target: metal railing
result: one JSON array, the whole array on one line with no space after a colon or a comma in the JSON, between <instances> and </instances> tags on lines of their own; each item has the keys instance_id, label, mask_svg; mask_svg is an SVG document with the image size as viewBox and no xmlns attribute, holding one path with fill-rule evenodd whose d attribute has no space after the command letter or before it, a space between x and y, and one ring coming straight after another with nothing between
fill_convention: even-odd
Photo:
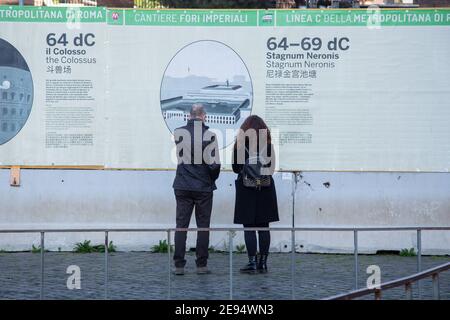
<instances>
[{"instance_id":1,"label":"metal railing","mask_svg":"<svg viewBox=\"0 0 450 320\"><path fill-rule=\"evenodd\" d=\"M291 298L295 300L295 256L296 252L295 243L295 233L303 231L306 232L315 232L319 231L332 232L353 232L354 246L354 289L358 290L358 232L391 231L415 231L417 235L417 270L419 273L413 276L425 277L430 273L427 271L422 275L422 258L422 231L450 231L450 226L432 227L416 227L412 226L410 227L296 227L282 228L284 227L266 228L123 228L89 229L6 229L0 230L0 234L36 233L40 234L41 275L40 294L41 299L45 299L45 237L45 233L104 233L104 240L105 250L104 255L105 283L104 298L108 299L109 266L108 253L109 237L110 233L154 232L164 232L167 234L168 252L168 294L167 298L171 300L171 278L172 274L171 237L171 233L177 231L197 232L200 231L225 232L229 233L228 245L229 251L229 298L233 300L233 232L244 231L278 231L291 232ZM384 286L391 286L393 283L388 283ZM420 284L419 286L419 298L420 296ZM431 273L436 273L436 270Z\"/></svg>"},{"instance_id":2,"label":"metal railing","mask_svg":"<svg viewBox=\"0 0 450 320\"><path fill-rule=\"evenodd\" d=\"M366 296L373 293L376 300L381 300L382 296L382 291L385 290L399 287L404 286L405 288L406 299L412 300L412 284L426 278L432 277L433 297L436 301L440 299L439 281L439 274L446 271L450 270L450 262L449 262L433 268L431 268L426 270L412 275L391 281L381 284L377 287L371 288L366 288L352 291L348 293L341 294L329 297L323 300L349 300Z\"/></svg>"}]
</instances>

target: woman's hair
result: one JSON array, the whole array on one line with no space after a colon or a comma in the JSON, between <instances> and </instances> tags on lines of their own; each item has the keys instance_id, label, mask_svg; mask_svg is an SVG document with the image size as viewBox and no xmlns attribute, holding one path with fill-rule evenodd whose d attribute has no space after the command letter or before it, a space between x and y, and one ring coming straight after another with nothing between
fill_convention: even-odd
<instances>
[{"instance_id":1,"label":"woman's hair","mask_svg":"<svg viewBox=\"0 0 450 320\"><path fill-rule=\"evenodd\" d=\"M244 141L239 139L245 139L245 133L250 129L252 129L256 131L256 136L259 142L259 138L260 130L265 130L266 134L267 134L266 138L267 144L271 144L271 135L270 131L268 127L262 118L256 115L252 115L246 118L246 119L241 126L237 136L236 141L234 147L236 150L237 146L237 140Z\"/></svg>"}]
</instances>

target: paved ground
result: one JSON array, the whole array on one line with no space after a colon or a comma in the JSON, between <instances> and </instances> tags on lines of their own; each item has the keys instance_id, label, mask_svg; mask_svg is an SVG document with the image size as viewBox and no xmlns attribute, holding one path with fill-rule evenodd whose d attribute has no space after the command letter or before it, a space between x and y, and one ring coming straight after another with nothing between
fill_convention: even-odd
<instances>
[{"instance_id":1,"label":"paved ground","mask_svg":"<svg viewBox=\"0 0 450 320\"><path fill-rule=\"evenodd\" d=\"M144 252L119 252L110 254L108 297L112 299L164 299L168 297L169 276L168 271L169 255ZM62 253L51 252L45 254L45 299L103 299L105 290L104 255L96 253L88 254ZM296 254L295 299L317 299L350 290L354 285L352 255ZM246 254L235 254L233 258L233 299L291 299L291 254L271 254L269 258L269 273L262 275L243 275L238 272L240 266L246 262ZM175 299L228 299L230 286L229 277L229 254L215 253L211 255L209 264L214 274L200 276L195 273L193 254L188 254L187 274L183 276L170 276L170 298ZM0 299L38 299L40 291L40 255L31 253L0 253ZM360 255L359 260L360 286L364 286L367 278L366 269L369 265L379 265L382 273L382 282L411 274L416 272L417 264L415 257L403 257L392 255ZM78 265L81 269L81 290L68 290L66 286L67 275L66 268L70 265ZM441 298L450 300L450 271L441 275ZM422 257L423 269L450 261L450 257ZM404 299L403 289L392 289L383 294L384 299ZM421 284L421 298L431 298L431 280L424 280ZM414 298L418 298L418 289L414 287Z\"/></svg>"}]
</instances>

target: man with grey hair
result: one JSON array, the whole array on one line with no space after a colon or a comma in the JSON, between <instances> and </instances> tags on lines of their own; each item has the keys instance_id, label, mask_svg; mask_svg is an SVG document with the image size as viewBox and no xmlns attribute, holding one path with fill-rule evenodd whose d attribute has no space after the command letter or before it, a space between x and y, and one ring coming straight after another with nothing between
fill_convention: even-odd
<instances>
[{"instance_id":1,"label":"man with grey hair","mask_svg":"<svg viewBox=\"0 0 450 320\"><path fill-rule=\"evenodd\" d=\"M174 131L178 162L176 174L173 185L176 201L176 228L188 228L194 207L197 226L199 228L209 228L213 201L213 192L216 188L215 182L220 173L220 163L217 138L205 124L206 112L202 104L194 104L190 111L190 118L185 126L179 128ZM197 274L205 274L209 273L207 265L209 242L209 231L201 231L197 233L196 254ZM175 236L175 246L174 259L176 275L183 275L186 262L185 258L187 231L176 231Z\"/></svg>"},{"instance_id":2,"label":"man with grey hair","mask_svg":"<svg viewBox=\"0 0 450 320\"><path fill-rule=\"evenodd\" d=\"M190 111L190 115L191 119L200 119L204 122L206 117L206 113L202 104L198 103L194 104L193 104Z\"/></svg>"}]
</instances>

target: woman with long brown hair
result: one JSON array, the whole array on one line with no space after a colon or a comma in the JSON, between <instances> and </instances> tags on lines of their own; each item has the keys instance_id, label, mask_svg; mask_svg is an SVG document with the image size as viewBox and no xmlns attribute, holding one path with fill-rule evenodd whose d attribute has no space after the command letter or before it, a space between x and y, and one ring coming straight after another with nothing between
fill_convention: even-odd
<instances>
[{"instance_id":1,"label":"woman with long brown hair","mask_svg":"<svg viewBox=\"0 0 450 320\"><path fill-rule=\"evenodd\" d=\"M272 176L275 166L275 154L271 139L270 130L262 119L255 115L251 115L243 122L236 139L233 152L233 171L239 175L235 181L236 193L234 223L243 224L245 228L268 228L270 222L279 221L276 191ZM259 253L257 258L257 240L256 231L245 231L244 235L249 261L240 271L246 273L267 272L267 261L270 245L270 234L269 230L258 231Z\"/></svg>"}]
</instances>

